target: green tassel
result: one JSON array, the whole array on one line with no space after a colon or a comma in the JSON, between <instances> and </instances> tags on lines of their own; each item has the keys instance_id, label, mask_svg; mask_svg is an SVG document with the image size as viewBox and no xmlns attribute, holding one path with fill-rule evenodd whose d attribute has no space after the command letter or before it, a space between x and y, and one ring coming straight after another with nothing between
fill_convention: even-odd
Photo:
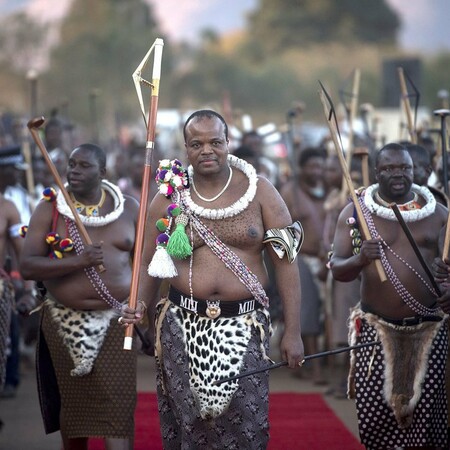
<instances>
[{"instance_id":1,"label":"green tassel","mask_svg":"<svg viewBox=\"0 0 450 450\"><path fill-rule=\"evenodd\" d=\"M167 245L167 250L168 254L175 258L179 259L183 259L192 255L192 248L188 237L185 230L185 224L180 222L176 224L175 230L171 233L170 238Z\"/></svg>"}]
</instances>

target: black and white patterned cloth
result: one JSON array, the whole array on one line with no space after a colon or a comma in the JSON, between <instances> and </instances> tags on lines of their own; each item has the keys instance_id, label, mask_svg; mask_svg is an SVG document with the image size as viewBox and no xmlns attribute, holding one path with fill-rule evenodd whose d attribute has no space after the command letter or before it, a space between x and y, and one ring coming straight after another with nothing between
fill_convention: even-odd
<instances>
[{"instance_id":1,"label":"black and white patterned cloth","mask_svg":"<svg viewBox=\"0 0 450 450\"><path fill-rule=\"evenodd\" d=\"M422 394L415 409L412 424L408 427L403 429L399 428L393 412L386 402L383 395L384 377L384 354L382 346L369 347L357 350L355 370L356 401L359 430L361 441L369 450L403 447L447 447L447 404L445 386L445 369L448 345L448 335L447 326L442 326L435 337L430 353L427 372L422 385ZM363 319L358 343L364 343L377 340L376 330ZM368 366L373 365L368 377Z\"/></svg>"},{"instance_id":2,"label":"black and white patterned cloth","mask_svg":"<svg viewBox=\"0 0 450 450\"><path fill-rule=\"evenodd\" d=\"M247 315L255 318L264 329L264 334L249 322L247 331L243 331L244 317L211 319L198 316L173 305L165 312L161 330L162 359L158 361L157 388L160 423L164 449L197 450L209 449L250 450L266 450L269 437L268 406L268 371L242 378L237 383L225 383L217 387L212 386L212 382L222 378L229 369L235 374L249 370L264 364L263 346L268 352L268 344L270 320L265 310L257 310ZM239 346L245 341L244 347L236 354L234 347ZM214 406L220 409L220 413L213 412Z\"/></svg>"}]
</instances>

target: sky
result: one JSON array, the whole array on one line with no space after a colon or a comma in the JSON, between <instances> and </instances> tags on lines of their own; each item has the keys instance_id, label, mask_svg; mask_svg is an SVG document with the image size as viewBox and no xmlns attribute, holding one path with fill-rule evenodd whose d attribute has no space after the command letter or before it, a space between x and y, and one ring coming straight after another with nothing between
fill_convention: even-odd
<instances>
[{"instance_id":1,"label":"sky","mask_svg":"<svg viewBox=\"0 0 450 450\"><path fill-rule=\"evenodd\" d=\"M215 29L219 34L245 27L246 14L258 4L258 0L145 0L153 5L155 14L159 20L162 28L172 40L182 40L195 41L198 37L201 30L207 28ZM399 36L400 44L405 50L433 53L442 50L450 50L450 29L448 22L450 15L450 0L386 0L399 14L404 24ZM34 17L44 20L58 19L64 14L71 0L0 0L0 15L15 11L26 7Z\"/></svg>"}]
</instances>

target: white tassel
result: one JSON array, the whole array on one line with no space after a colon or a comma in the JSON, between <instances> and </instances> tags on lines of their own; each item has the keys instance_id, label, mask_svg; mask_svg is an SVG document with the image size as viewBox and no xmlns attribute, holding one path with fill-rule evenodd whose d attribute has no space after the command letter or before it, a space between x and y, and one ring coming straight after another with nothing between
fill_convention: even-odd
<instances>
[{"instance_id":1,"label":"white tassel","mask_svg":"<svg viewBox=\"0 0 450 450\"><path fill-rule=\"evenodd\" d=\"M148 274L151 276L161 278L169 278L176 277L178 274L175 266L170 256L167 252L165 247L158 246L152 259L148 267Z\"/></svg>"}]
</instances>

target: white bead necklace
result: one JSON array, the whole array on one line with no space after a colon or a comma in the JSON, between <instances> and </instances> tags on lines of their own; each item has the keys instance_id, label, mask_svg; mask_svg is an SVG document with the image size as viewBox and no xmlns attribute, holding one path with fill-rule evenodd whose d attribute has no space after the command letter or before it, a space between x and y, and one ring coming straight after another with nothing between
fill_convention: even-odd
<instances>
[{"instance_id":1,"label":"white bead necklace","mask_svg":"<svg viewBox=\"0 0 450 450\"><path fill-rule=\"evenodd\" d=\"M211 198L206 198L199 194L199 193L196 188L194 183L194 179L192 178L191 184L194 191L198 197L202 200L206 202L212 202L218 199L226 190L229 186L231 182L233 174L232 168L230 166L229 169L229 176L227 181L225 185L221 191L215 196Z\"/></svg>"},{"instance_id":2,"label":"white bead necklace","mask_svg":"<svg viewBox=\"0 0 450 450\"><path fill-rule=\"evenodd\" d=\"M249 186L246 193L237 201L228 207L217 209L208 209L196 204L192 199L190 193L190 189L185 189L180 193L182 202L189 214L192 213L200 217L212 220L220 220L236 216L246 209L255 196L257 188L257 182L258 178L255 170L253 166L245 161L233 155L228 155L228 161L229 165L243 172L249 180ZM191 185L192 184L193 172L193 167L189 165L188 172Z\"/></svg>"}]
</instances>

